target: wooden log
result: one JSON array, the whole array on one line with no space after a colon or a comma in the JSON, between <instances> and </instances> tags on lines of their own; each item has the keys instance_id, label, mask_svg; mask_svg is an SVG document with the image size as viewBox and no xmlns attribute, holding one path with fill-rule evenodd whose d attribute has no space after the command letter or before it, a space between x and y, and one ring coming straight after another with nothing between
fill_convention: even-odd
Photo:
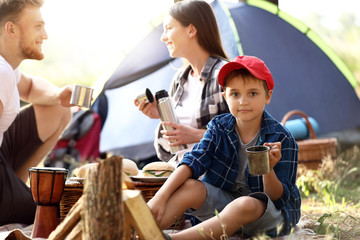
<instances>
[{"instance_id":1,"label":"wooden log","mask_svg":"<svg viewBox=\"0 0 360 240\"><path fill-rule=\"evenodd\" d=\"M97 167L88 169L84 186L84 201L83 208L81 212L82 221L83 225L82 230L82 238L85 239L95 240L100 239L123 239L124 227L124 218L122 196L122 158L118 156L114 156L99 162Z\"/></svg>"},{"instance_id":2,"label":"wooden log","mask_svg":"<svg viewBox=\"0 0 360 240\"><path fill-rule=\"evenodd\" d=\"M140 190L123 190L123 197L125 205L126 219L125 221L130 221L131 225L134 227L136 232L139 236L141 240L166 240L155 218L151 212L142 195Z\"/></svg>"},{"instance_id":3,"label":"wooden log","mask_svg":"<svg viewBox=\"0 0 360 240\"><path fill-rule=\"evenodd\" d=\"M124 232L124 239L128 240L130 239L134 239L136 238L131 238L132 234L132 229L133 231L132 224L134 221L128 209L127 209L125 205L124 208L125 223Z\"/></svg>"},{"instance_id":4,"label":"wooden log","mask_svg":"<svg viewBox=\"0 0 360 240\"><path fill-rule=\"evenodd\" d=\"M80 220L77 225L73 228L69 235L66 238L66 240L82 240L82 221Z\"/></svg>"},{"instance_id":5,"label":"wooden log","mask_svg":"<svg viewBox=\"0 0 360 240\"><path fill-rule=\"evenodd\" d=\"M81 215L80 215L83 202L84 198L83 199L83 195L74 205L70 210L67 216L48 237L49 240L63 240L72 230L80 220L81 219Z\"/></svg>"}]
</instances>

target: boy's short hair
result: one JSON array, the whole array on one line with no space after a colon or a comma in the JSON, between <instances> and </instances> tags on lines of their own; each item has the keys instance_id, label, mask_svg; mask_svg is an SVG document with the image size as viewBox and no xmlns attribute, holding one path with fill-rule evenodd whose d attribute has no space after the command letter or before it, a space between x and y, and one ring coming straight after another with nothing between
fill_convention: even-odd
<instances>
[{"instance_id":1,"label":"boy's short hair","mask_svg":"<svg viewBox=\"0 0 360 240\"><path fill-rule=\"evenodd\" d=\"M267 86L268 90L272 90L274 87L274 82L270 71L262 60L256 57L252 56L237 56L234 60L224 65L221 69L218 75L218 82L223 88L225 85L225 81L227 76L233 71L239 69L245 69L249 71L252 75L258 79L263 80L265 81Z\"/></svg>"}]
</instances>

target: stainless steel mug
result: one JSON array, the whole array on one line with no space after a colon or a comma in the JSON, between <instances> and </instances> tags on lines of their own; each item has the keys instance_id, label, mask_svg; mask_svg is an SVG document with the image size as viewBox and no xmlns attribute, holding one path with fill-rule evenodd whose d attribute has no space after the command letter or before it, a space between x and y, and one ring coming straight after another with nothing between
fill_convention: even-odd
<instances>
[{"instance_id":1,"label":"stainless steel mug","mask_svg":"<svg viewBox=\"0 0 360 240\"><path fill-rule=\"evenodd\" d=\"M174 108L168 94L166 90L161 90L157 92L156 91L155 97L158 103L158 108L161 120L164 121L178 123L178 120L175 113ZM186 145L180 145L176 146L171 146L169 151L173 154L181 150L182 150L186 149ZM164 126L165 130L173 130L173 128L168 126Z\"/></svg>"},{"instance_id":2,"label":"stainless steel mug","mask_svg":"<svg viewBox=\"0 0 360 240\"><path fill-rule=\"evenodd\" d=\"M70 101L70 105L71 104L78 106L89 108L91 105L92 96L93 92L93 89L89 87L75 84L73 90Z\"/></svg>"},{"instance_id":3,"label":"stainless steel mug","mask_svg":"<svg viewBox=\"0 0 360 240\"><path fill-rule=\"evenodd\" d=\"M269 153L270 147L261 145L257 146L247 147L246 151L248 159L249 171L249 172L254 175L261 175L266 174L270 172L270 166Z\"/></svg>"}]
</instances>

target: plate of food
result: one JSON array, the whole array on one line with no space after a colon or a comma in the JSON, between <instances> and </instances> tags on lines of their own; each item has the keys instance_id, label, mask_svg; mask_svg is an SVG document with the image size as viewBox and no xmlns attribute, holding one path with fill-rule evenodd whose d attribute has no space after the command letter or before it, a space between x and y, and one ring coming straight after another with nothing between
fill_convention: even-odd
<instances>
[{"instance_id":1,"label":"plate of food","mask_svg":"<svg viewBox=\"0 0 360 240\"><path fill-rule=\"evenodd\" d=\"M126 158L122 159L122 165L123 171L126 175L130 177L135 176L139 174L139 170L136 163L133 160L129 159L124 159Z\"/></svg>"},{"instance_id":2,"label":"plate of food","mask_svg":"<svg viewBox=\"0 0 360 240\"><path fill-rule=\"evenodd\" d=\"M175 169L171 164L164 162L153 162L144 166L142 170L140 170L138 175L132 176L130 177L134 180L146 182L163 182L167 180L167 179L170 175Z\"/></svg>"}]
</instances>

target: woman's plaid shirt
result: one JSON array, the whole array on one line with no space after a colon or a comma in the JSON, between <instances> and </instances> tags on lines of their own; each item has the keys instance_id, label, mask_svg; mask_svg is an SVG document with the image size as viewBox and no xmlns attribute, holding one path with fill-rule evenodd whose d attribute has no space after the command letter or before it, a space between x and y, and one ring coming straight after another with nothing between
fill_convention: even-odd
<instances>
[{"instance_id":1,"label":"woman's plaid shirt","mask_svg":"<svg viewBox=\"0 0 360 240\"><path fill-rule=\"evenodd\" d=\"M217 76L222 66L228 62L220 58L211 56L207 61L204 67L201 72L200 77L205 82L204 86L202 90L200 107L196 113L196 118L198 129L206 129L206 126L211 119L215 116L220 114L229 112L227 105L222 95L222 87L218 83ZM175 108L180 102L184 93L184 85L187 81L188 75L191 69L190 65L183 70L179 72L175 76L171 84L169 92L169 95L173 102ZM161 124L159 124L156 130L156 135L154 144L157 154L158 158L164 161L168 161L172 155L166 151L158 144L157 140L161 137L160 130L162 130Z\"/></svg>"}]
</instances>

